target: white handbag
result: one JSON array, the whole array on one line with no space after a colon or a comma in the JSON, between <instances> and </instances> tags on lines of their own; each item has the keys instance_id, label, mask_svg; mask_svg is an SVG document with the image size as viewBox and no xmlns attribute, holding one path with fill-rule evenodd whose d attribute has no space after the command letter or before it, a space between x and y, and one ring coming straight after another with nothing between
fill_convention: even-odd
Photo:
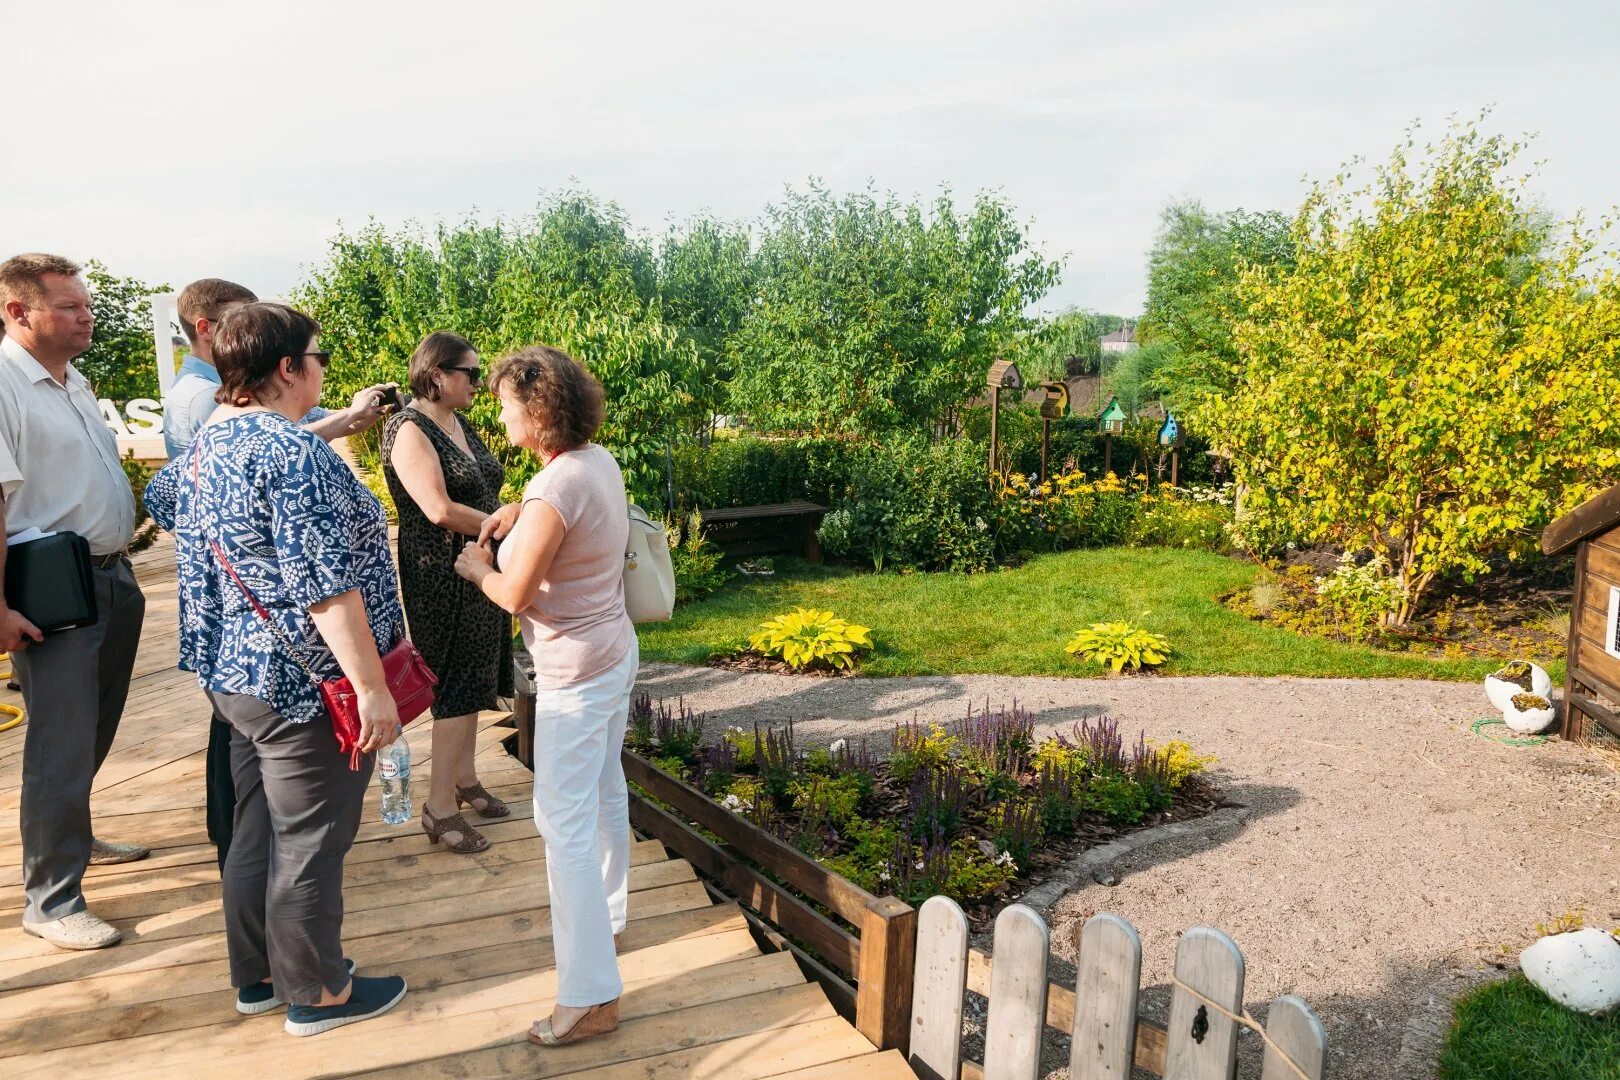
<instances>
[{"instance_id":1,"label":"white handbag","mask_svg":"<svg viewBox=\"0 0 1620 1080\"><path fill-rule=\"evenodd\" d=\"M632 503L628 507L629 531L623 579L625 603L628 614L634 623L661 622L671 619L675 601L675 576L666 533L662 524L654 521L638 506Z\"/></svg>"}]
</instances>

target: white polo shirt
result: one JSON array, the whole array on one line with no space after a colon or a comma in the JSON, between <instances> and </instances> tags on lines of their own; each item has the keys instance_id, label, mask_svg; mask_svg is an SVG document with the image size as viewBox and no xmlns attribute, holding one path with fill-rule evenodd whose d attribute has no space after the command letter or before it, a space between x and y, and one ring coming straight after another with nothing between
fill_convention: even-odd
<instances>
[{"instance_id":1,"label":"white polo shirt","mask_svg":"<svg viewBox=\"0 0 1620 1080\"><path fill-rule=\"evenodd\" d=\"M44 531L72 531L86 538L93 555L106 555L125 549L133 536L135 510L131 488L118 457L116 439L104 421L88 381L69 364L64 387L24 348L9 336L0 341L0 491L4 496L4 527L9 535L35 526Z\"/></svg>"}]
</instances>

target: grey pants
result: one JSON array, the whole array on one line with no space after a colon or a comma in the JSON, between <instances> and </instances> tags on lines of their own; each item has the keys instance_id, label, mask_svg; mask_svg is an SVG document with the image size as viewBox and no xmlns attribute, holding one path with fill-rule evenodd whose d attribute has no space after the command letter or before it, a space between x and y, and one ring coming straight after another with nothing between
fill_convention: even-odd
<instances>
[{"instance_id":1,"label":"grey pants","mask_svg":"<svg viewBox=\"0 0 1620 1080\"><path fill-rule=\"evenodd\" d=\"M99 617L94 625L55 633L13 654L13 664L21 681L28 718L24 747L20 818L26 902L24 921L34 923L56 920L85 909L81 883L89 859L92 836L90 797L94 778L110 749L126 702L144 617L145 601L127 560L106 569L93 570Z\"/></svg>"},{"instance_id":2,"label":"grey pants","mask_svg":"<svg viewBox=\"0 0 1620 1080\"><path fill-rule=\"evenodd\" d=\"M231 761L237 801L233 835L224 869L223 902L233 987L244 987L272 977L278 996L294 1004L317 1004L324 990L339 993L350 979L342 956L343 864L359 826L375 756L365 755L360 771L351 771L325 715L304 723L291 722L252 696L209 693L218 715L232 725Z\"/></svg>"}]
</instances>

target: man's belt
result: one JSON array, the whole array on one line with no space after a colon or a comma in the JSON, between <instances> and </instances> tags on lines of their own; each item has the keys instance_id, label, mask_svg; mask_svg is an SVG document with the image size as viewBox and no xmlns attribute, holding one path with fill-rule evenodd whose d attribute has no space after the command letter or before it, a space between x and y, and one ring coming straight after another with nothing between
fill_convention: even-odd
<instances>
[{"instance_id":1,"label":"man's belt","mask_svg":"<svg viewBox=\"0 0 1620 1080\"><path fill-rule=\"evenodd\" d=\"M110 569L115 567L122 561L128 558L127 550L103 555L91 555L91 564L99 569Z\"/></svg>"}]
</instances>

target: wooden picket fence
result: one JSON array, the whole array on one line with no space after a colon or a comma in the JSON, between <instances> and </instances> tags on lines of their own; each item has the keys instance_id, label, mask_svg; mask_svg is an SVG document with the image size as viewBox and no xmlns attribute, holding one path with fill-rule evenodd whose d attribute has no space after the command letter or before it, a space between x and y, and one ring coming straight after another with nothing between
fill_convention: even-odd
<instances>
[{"instance_id":1,"label":"wooden picket fence","mask_svg":"<svg viewBox=\"0 0 1620 1080\"><path fill-rule=\"evenodd\" d=\"M1111 914L1094 915L1079 931L1076 985L1073 990L1048 983L1049 929L1036 911L1018 903L1003 910L996 920L992 958L969 948L967 921L959 905L946 897L934 897L922 904L918 920L908 1059L917 1076L930 1080L1035 1080L1040 1076L1043 1029L1050 1025L1071 1035L1070 1080L1128 1080L1133 1065L1175 1080L1228 1080L1235 1075L1239 1018L1243 1016L1244 958L1235 944L1217 929L1197 928L1184 932L1177 947L1169 1025L1161 1029L1137 1017L1142 943L1130 922ZM1263 1036L1266 1044L1260 1080L1321 1080L1327 1040L1321 1022L1304 1000L1285 994L1272 1003ZM961 1043L965 991L971 989L989 998L983 1067L963 1061Z\"/></svg>"}]
</instances>

